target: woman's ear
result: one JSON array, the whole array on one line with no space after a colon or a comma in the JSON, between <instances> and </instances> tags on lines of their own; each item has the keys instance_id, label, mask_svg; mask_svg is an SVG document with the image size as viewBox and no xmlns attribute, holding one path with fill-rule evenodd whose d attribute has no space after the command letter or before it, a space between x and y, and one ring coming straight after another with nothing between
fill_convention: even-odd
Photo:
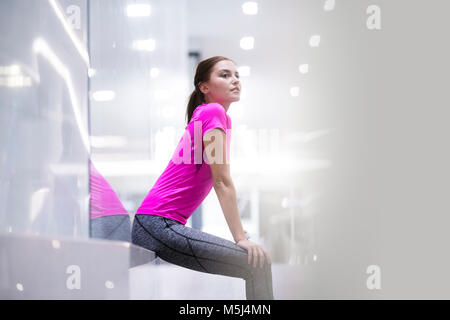
<instances>
[{"instance_id":1,"label":"woman's ear","mask_svg":"<svg viewBox=\"0 0 450 320\"><path fill-rule=\"evenodd\" d=\"M200 83L198 86L201 92L204 94L208 93L208 86L204 83Z\"/></svg>"}]
</instances>

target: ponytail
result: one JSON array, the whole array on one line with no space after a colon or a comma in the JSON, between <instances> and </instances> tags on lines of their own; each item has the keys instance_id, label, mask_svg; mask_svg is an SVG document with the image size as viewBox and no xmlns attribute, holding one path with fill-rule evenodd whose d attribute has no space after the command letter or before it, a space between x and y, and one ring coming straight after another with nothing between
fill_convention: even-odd
<instances>
[{"instance_id":1,"label":"ponytail","mask_svg":"<svg viewBox=\"0 0 450 320\"><path fill-rule=\"evenodd\" d=\"M187 125L190 121L192 117L194 111L197 107L203 103L204 103L203 93L199 90L197 86L196 85L196 89L191 93L187 107L186 113L187 123Z\"/></svg>"}]
</instances>

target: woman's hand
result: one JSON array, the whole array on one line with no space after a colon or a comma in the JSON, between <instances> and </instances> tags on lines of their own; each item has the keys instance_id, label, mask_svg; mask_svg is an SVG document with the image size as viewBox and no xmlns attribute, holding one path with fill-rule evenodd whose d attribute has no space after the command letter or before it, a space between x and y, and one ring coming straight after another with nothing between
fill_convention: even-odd
<instances>
[{"instance_id":1,"label":"woman's hand","mask_svg":"<svg viewBox=\"0 0 450 320\"><path fill-rule=\"evenodd\" d=\"M242 239L236 243L238 246L248 251L248 264L250 264L253 258L253 267L257 268L258 258L259 260L259 264L262 269L265 259L268 264L271 264L270 256L269 256L268 252L265 251L263 247L255 243L254 243L247 239Z\"/></svg>"}]
</instances>

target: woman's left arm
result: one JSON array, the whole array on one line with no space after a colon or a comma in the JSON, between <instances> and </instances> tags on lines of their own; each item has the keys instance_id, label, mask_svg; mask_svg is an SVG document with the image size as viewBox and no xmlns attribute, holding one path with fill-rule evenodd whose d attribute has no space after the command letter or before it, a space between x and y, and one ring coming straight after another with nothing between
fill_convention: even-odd
<instances>
[{"instance_id":1,"label":"woman's left arm","mask_svg":"<svg viewBox=\"0 0 450 320\"><path fill-rule=\"evenodd\" d=\"M214 129L204 135L205 150L211 142L211 135L215 136L219 141L217 148L215 157L208 159L211 170L214 188L229 228L237 245L248 251L248 263L250 264L252 260L255 267L258 259L262 268L265 258L270 264L270 258L267 252L261 246L250 241L245 236L245 232L242 225L238 210L236 191L230 173L230 168L227 162L226 138L224 130Z\"/></svg>"}]
</instances>

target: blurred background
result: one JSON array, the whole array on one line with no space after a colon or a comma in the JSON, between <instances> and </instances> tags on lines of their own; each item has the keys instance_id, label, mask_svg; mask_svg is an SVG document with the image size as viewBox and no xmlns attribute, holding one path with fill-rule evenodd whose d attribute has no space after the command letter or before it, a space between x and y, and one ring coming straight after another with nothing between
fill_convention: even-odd
<instances>
[{"instance_id":1,"label":"blurred background","mask_svg":"<svg viewBox=\"0 0 450 320\"><path fill-rule=\"evenodd\" d=\"M251 239L266 246L274 263L274 289L279 299L310 299L449 298L447 287L450 260L447 255L449 212L448 94L449 50L448 36L450 5L447 1L285 0L238 1L200 0L14 0L0 2L0 180L0 231L3 237L16 234L87 240L91 239L89 212L89 158L114 190L133 221L134 213L166 166L186 126L185 114L196 66L201 60L217 55L228 57L237 63L242 85L241 101L232 104L228 112L232 120L231 173L237 190L239 213ZM214 189L188 221L187 225L232 240ZM4 272L1 292L22 288Z\"/></svg>"}]
</instances>

